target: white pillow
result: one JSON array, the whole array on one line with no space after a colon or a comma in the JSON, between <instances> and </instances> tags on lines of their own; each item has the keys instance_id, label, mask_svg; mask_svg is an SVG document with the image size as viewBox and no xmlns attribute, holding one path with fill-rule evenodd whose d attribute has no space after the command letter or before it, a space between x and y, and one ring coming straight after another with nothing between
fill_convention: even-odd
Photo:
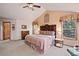
<instances>
[{"instance_id":1,"label":"white pillow","mask_svg":"<svg viewBox=\"0 0 79 59\"><path fill-rule=\"evenodd\" d=\"M51 35L54 36L55 34L54 30L53 32L52 30Z\"/></svg>"}]
</instances>

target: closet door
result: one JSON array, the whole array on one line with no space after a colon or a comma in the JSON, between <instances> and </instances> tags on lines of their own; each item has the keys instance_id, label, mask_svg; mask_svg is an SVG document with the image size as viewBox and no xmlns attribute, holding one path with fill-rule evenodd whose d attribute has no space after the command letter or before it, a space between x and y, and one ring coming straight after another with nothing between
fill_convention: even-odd
<instances>
[{"instance_id":1,"label":"closet door","mask_svg":"<svg viewBox=\"0 0 79 59\"><path fill-rule=\"evenodd\" d=\"M11 35L11 23L9 22L3 22L3 40L5 40L10 39Z\"/></svg>"}]
</instances>

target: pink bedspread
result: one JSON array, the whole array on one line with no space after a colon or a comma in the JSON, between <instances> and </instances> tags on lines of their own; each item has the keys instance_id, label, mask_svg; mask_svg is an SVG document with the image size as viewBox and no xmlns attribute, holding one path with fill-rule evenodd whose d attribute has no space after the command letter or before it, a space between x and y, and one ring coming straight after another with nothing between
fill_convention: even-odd
<instances>
[{"instance_id":1,"label":"pink bedspread","mask_svg":"<svg viewBox=\"0 0 79 59\"><path fill-rule=\"evenodd\" d=\"M24 38L27 38L24 40L38 47L41 47L38 49L44 53L49 49L47 48L50 48L52 44L52 40L54 39L54 36L44 35L28 35Z\"/></svg>"}]
</instances>

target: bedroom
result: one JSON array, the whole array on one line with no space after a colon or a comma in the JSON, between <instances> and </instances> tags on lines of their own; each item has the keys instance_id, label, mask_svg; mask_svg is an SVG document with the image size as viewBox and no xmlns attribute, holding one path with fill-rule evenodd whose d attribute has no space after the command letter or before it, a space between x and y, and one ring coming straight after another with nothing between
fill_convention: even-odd
<instances>
[{"instance_id":1,"label":"bedroom","mask_svg":"<svg viewBox=\"0 0 79 59\"><path fill-rule=\"evenodd\" d=\"M62 34L63 25L61 23L64 21L61 19L60 21L60 17L64 18L63 19L71 19L73 18L77 20L78 16L77 10L78 11L79 9L75 6L78 6L79 4L57 4L57 3L55 4L51 3L53 4L48 3L48 4L41 3L37 4L41 6L41 8L36 8L32 11L31 9L27 8L21 8L27 4L13 3L15 4L9 3L3 3L5 4L0 4L0 45L1 45L0 49L4 48L2 49L5 49L6 47L6 50L0 50L3 53L1 54L0 55L40 55L36 53L35 50L34 51L33 49L28 47L28 48L27 48L23 48L27 46L26 45L22 46L19 44L24 44L24 40L20 40L22 39L21 33L22 31L26 31L30 33L27 34L32 35L32 33L37 34L39 34L40 26L45 25L49 25L48 29L50 26L51 25L56 25L56 30L55 28L56 34L56 39L59 39L61 41L63 39ZM78 44L79 40L79 32L78 34L79 26L78 28L79 23L77 21L76 26L77 26L76 29L77 27L76 31L77 31L75 35L76 37L76 38L72 40L66 39L62 41L64 41L63 45L64 44L62 48L56 47L55 46L51 48L53 49L57 49L58 53L53 52L55 51L50 51L46 54L49 55L68 55L67 48L70 48L70 46L74 46ZM3 27L2 22L10 22L11 24L10 38L6 40L3 40ZM35 29L37 30L34 30L33 25L34 27L33 23L36 22L35 26L37 27ZM24 53L25 52L20 49L24 49L26 51L25 49L27 49L28 52ZM12 47L16 49L13 50L11 49L7 49ZM33 50L33 51L31 52L30 53L28 49L29 48L30 50ZM47 21L44 21L44 19L47 19ZM63 50L63 51L61 54L60 51ZM45 18L45 14L46 16L48 18ZM50 31L54 31L52 30L47 30ZM14 51L12 54L11 51ZM22 47L17 47L20 46ZM17 53L15 52L18 51ZM73 8L70 8L71 7ZM66 18L65 17L66 15ZM65 45L67 46L64 46ZM53 53L50 53L51 52ZM32 54L33 53L35 54Z\"/></svg>"}]
</instances>

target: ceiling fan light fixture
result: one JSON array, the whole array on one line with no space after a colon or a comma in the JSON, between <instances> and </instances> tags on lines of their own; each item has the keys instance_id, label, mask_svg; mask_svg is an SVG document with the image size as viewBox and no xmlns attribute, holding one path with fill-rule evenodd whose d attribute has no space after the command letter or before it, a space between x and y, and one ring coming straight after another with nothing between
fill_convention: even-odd
<instances>
[{"instance_id":1,"label":"ceiling fan light fixture","mask_svg":"<svg viewBox=\"0 0 79 59\"><path fill-rule=\"evenodd\" d=\"M38 5L36 5L32 3L27 3L27 5L22 7L24 8L28 7L30 9L34 10L34 6L36 8L40 8L40 6Z\"/></svg>"},{"instance_id":2,"label":"ceiling fan light fixture","mask_svg":"<svg viewBox=\"0 0 79 59\"><path fill-rule=\"evenodd\" d=\"M33 6L33 4L29 4L29 7L32 8Z\"/></svg>"}]
</instances>

